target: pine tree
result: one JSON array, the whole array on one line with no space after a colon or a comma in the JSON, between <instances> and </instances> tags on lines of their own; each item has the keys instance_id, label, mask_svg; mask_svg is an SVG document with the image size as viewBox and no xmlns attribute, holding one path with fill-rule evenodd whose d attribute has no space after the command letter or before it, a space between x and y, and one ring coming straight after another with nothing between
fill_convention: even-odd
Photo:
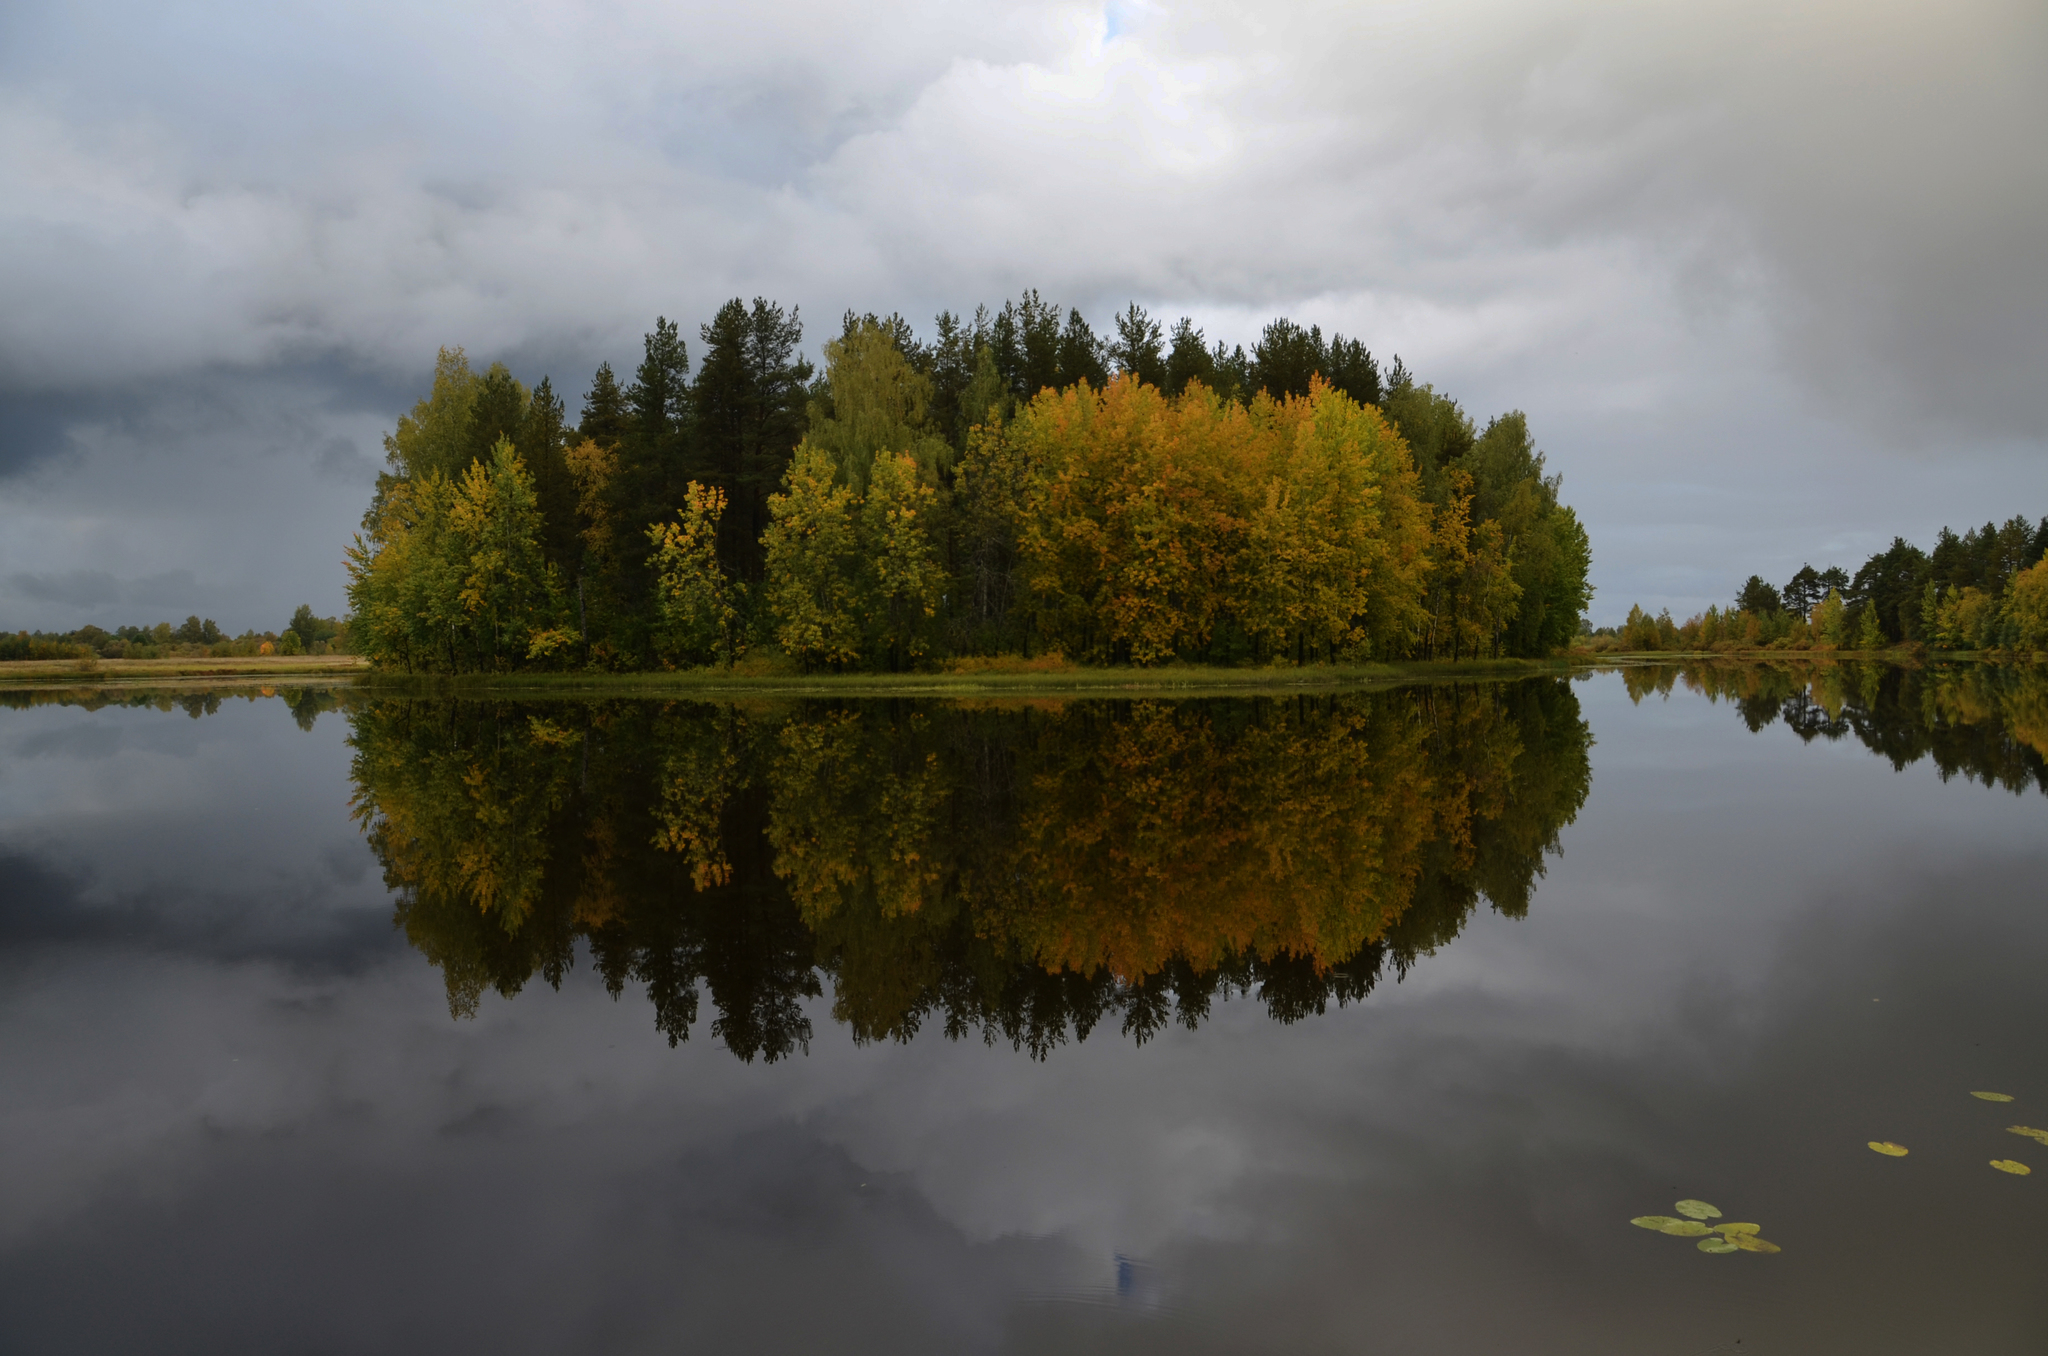
<instances>
[{"instance_id":1,"label":"pine tree","mask_svg":"<svg viewBox=\"0 0 2048 1356\"><path fill-rule=\"evenodd\" d=\"M624 438L628 419L624 394L619 386L608 361L598 367L589 392L584 396L584 406L578 427L580 434L603 447L614 447Z\"/></svg>"},{"instance_id":2,"label":"pine tree","mask_svg":"<svg viewBox=\"0 0 2048 1356\"><path fill-rule=\"evenodd\" d=\"M974 403L968 397L980 370L979 357L986 345L950 310L940 312L935 319L936 338L929 349L929 377L932 389L929 411L930 427L950 442L956 453L964 448L967 429L983 419L992 394L982 399L980 411L971 410Z\"/></svg>"},{"instance_id":3,"label":"pine tree","mask_svg":"<svg viewBox=\"0 0 2048 1356\"><path fill-rule=\"evenodd\" d=\"M1142 383L1162 388L1167 387L1167 366L1161 326L1133 301L1115 320L1117 338L1109 349L1109 356L1119 373L1129 373Z\"/></svg>"},{"instance_id":4,"label":"pine tree","mask_svg":"<svg viewBox=\"0 0 2048 1356\"><path fill-rule=\"evenodd\" d=\"M1361 404L1378 406L1382 400L1382 387L1378 366L1373 356L1360 341L1333 333L1323 374L1333 387Z\"/></svg>"},{"instance_id":5,"label":"pine tree","mask_svg":"<svg viewBox=\"0 0 2048 1356\"><path fill-rule=\"evenodd\" d=\"M578 535L576 488L566 460L566 411L563 401L554 393L549 379L545 375L534 389L514 441L533 478L542 520L541 542L547 558L565 577L574 578L580 570L581 547Z\"/></svg>"},{"instance_id":6,"label":"pine tree","mask_svg":"<svg viewBox=\"0 0 2048 1356\"><path fill-rule=\"evenodd\" d=\"M1276 399L1307 395L1311 380L1326 370L1328 354L1319 328L1313 326L1306 330L1283 316L1268 324L1253 347L1247 391L1264 390Z\"/></svg>"},{"instance_id":7,"label":"pine tree","mask_svg":"<svg viewBox=\"0 0 2048 1356\"><path fill-rule=\"evenodd\" d=\"M1064 388L1084 381L1097 390L1107 384L1108 378L1103 346L1077 309L1070 309L1059 337L1054 384Z\"/></svg>"},{"instance_id":8,"label":"pine tree","mask_svg":"<svg viewBox=\"0 0 2048 1356\"><path fill-rule=\"evenodd\" d=\"M1194 326L1190 318L1183 316L1172 330L1170 348L1165 360L1165 377L1161 385L1168 395L1177 397L1183 392L1190 381L1197 381L1212 390L1216 388L1216 358L1207 347L1203 332Z\"/></svg>"},{"instance_id":9,"label":"pine tree","mask_svg":"<svg viewBox=\"0 0 2048 1356\"><path fill-rule=\"evenodd\" d=\"M738 579L759 579L762 567L760 537L767 524L766 500L778 485L804 429L806 387L813 370L796 352L803 331L798 315L757 296L750 311L737 297L722 306L712 322L699 328L706 350L692 393L697 435L697 468L705 483L721 489L732 508L719 539L720 557Z\"/></svg>"},{"instance_id":10,"label":"pine tree","mask_svg":"<svg viewBox=\"0 0 2048 1356\"><path fill-rule=\"evenodd\" d=\"M531 397L503 363L493 363L478 383L469 410L462 463L453 473L457 474L473 462L490 460L495 446L502 438L518 444Z\"/></svg>"}]
</instances>

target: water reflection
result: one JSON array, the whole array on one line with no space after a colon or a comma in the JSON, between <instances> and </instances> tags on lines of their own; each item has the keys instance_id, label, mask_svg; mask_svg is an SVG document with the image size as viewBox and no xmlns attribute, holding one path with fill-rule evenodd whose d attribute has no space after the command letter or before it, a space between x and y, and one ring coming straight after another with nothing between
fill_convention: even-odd
<instances>
[{"instance_id":1,"label":"water reflection","mask_svg":"<svg viewBox=\"0 0 2048 1356\"><path fill-rule=\"evenodd\" d=\"M1542 680L1504 686L1427 688L1293 700L739 705L630 701L517 704L374 698L353 709L355 814L384 868L406 937L444 973L452 1012L473 1014L487 989L511 997L535 977L559 986L581 940L613 994L641 985L671 1043L690 1038L708 995L711 1033L742 1059L779 1059L806 1048L814 1035L804 1001L831 988L833 1017L858 1041L906 1040L925 1028L1008 1043L1038 1058L1111 1022L1140 1043L1172 1021L1194 1027L1222 995L1253 995L1283 1023L1354 1000L1457 934L1482 896L1505 914L1525 913L1534 883L1590 789L1589 732L1567 683Z\"/></svg>"},{"instance_id":2,"label":"water reflection","mask_svg":"<svg viewBox=\"0 0 2048 1356\"><path fill-rule=\"evenodd\" d=\"M1803 741L1852 737L1899 769L1931 758L1944 781L1956 776L2021 793L2031 787L2048 795L2048 672L2036 666L1947 665L1924 668L1858 663L1708 663L1632 668L1622 674L1632 700L1671 692L1676 684L1716 701L1730 701L1752 733L1780 721Z\"/></svg>"},{"instance_id":3,"label":"water reflection","mask_svg":"<svg viewBox=\"0 0 2048 1356\"><path fill-rule=\"evenodd\" d=\"M245 687L227 690L203 691L88 687L84 688L47 687L0 690L0 709L30 709L49 706L73 707L91 711L110 709L153 709L166 713L182 711L193 720L219 713L226 702L281 698L300 729L310 731L319 715L341 708L347 699L348 689L325 686L292 685L275 687Z\"/></svg>"}]
</instances>

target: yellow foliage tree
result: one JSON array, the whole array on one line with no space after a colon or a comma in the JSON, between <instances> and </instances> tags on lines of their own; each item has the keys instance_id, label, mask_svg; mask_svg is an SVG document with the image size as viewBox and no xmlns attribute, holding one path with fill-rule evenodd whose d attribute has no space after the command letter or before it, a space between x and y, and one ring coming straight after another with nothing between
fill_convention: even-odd
<instances>
[{"instance_id":1,"label":"yellow foliage tree","mask_svg":"<svg viewBox=\"0 0 2048 1356\"><path fill-rule=\"evenodd\" d=\"M685 488L686 501L675 522L654 524L647 533L655 549L649 563L656 575L656 601L659 623L654 637L663 657L693 663L719 662L730 666L742 649L738 633L739 613L716 552L718 528L727 504L723 490L691 480Z\"/></svg>"},{"instance_id":2,"label":"yellow foliage tree","mask_svg":"<svg viewBox=\"0 0 2048 1356\"><path fill-rule=\"evenodd\" d=\"M807 441L799 447L785 478L783 490L769 499L771 523L763 538L768 573L767 602L775 621L778 644L807 667L842 667L859 659L862 634L858 592L859 552L856 497L851 488L835 481L835 463L829 452Z\"/></svg>"},{"instance_id":3,"label":"yellow foliage tree","mask_svg":"<svg viewBox=\"0 0 2048 1356\"><path fill-rule=\"evenodd\" d=\"M2048 650L2048 558L2014 575L2005 605L2005 615L2013 647L2035 651Z\"/></svg>"},{"instance_id":4,"label":"yellow foliage tree","mask_svg":"<svg viewBox=\"0 0 2048 1356\"><path fill-rule=\"evenodd\" d=\"M924 656L930 620L935 616L944 589L945 573L931 534L938 515L938 494L920 478L918 463L910 454L881 451L875 453L860 511L861 555L865 563L865 609L874 643L895 670Z\"/></svg>"}]
</instances>

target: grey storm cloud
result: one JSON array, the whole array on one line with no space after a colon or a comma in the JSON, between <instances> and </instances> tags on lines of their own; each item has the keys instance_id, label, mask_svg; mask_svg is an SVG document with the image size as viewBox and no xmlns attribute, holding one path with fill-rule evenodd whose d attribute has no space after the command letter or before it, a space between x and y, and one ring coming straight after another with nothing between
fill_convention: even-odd
<instances>
[{"instance_id":1,"label":"grey storm cloud","mask_svg":"<svg viewBox=\"0 0 2048 1356\"><path fill-rule=\"evenodd\" d=\"M2031 4L1527 4L784 6L771 11L697 5L206 7L29 2L0 20L0 577L192 570L226 625L272 625L296 601L339 607L339 559L391 421L419 391L436 346L456 343L576 394L600 358L627 364L657 312L694 324L728 296L764 294L801 307L814 337L846 306L924 316L1036 288L1097 318L1133 298L1238 343L1279 312L1359 335L1486 413L1523 407L1593 531L1600 615L1639 599L1684 608L1722 597L1749 568L1789 573L1804 555L1854 557L1891 537L2048 504L2035 386L2048 361L2048 274L2035 227L2047 217L2048 13ZM15 590L0 625L65 624L67 603Z\"/></svg>"},{"instance_id":2,"label":"grey storm cloud","mask_svg":"<svg viewBox=\"0 0 2048 1356\"><path fill-rule=\"evenodd\" d=\"M83 610L95 610L118 604L141 606L175 605L195 592L196 582L190 571L175 571L144 579L118 579L105 571L74 570L59 575L18 573L6 581L15 593L30 600L58 604Z\"/></svg>"}]
</instances>

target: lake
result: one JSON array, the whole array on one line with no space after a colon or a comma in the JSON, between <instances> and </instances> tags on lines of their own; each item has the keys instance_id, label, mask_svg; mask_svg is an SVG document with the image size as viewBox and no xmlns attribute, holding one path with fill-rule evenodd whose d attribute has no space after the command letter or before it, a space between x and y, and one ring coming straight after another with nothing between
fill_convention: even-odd
<instances>
[{"instance_id":1,"label":"lake","mask_svg":"<svg viewBox=\"0 0 2048 1356\"><path fill-rule=\"evenodd\" d=\"M2034 669L1672 668L1275 698L985 701L458 700L359 690L0 694L0 1349L27 1352L728 1352L2037 1353L2048 1347L2048 1142L2007 1128L2048 1126L2048 681Z\"/></svg>"}]
</instances>

